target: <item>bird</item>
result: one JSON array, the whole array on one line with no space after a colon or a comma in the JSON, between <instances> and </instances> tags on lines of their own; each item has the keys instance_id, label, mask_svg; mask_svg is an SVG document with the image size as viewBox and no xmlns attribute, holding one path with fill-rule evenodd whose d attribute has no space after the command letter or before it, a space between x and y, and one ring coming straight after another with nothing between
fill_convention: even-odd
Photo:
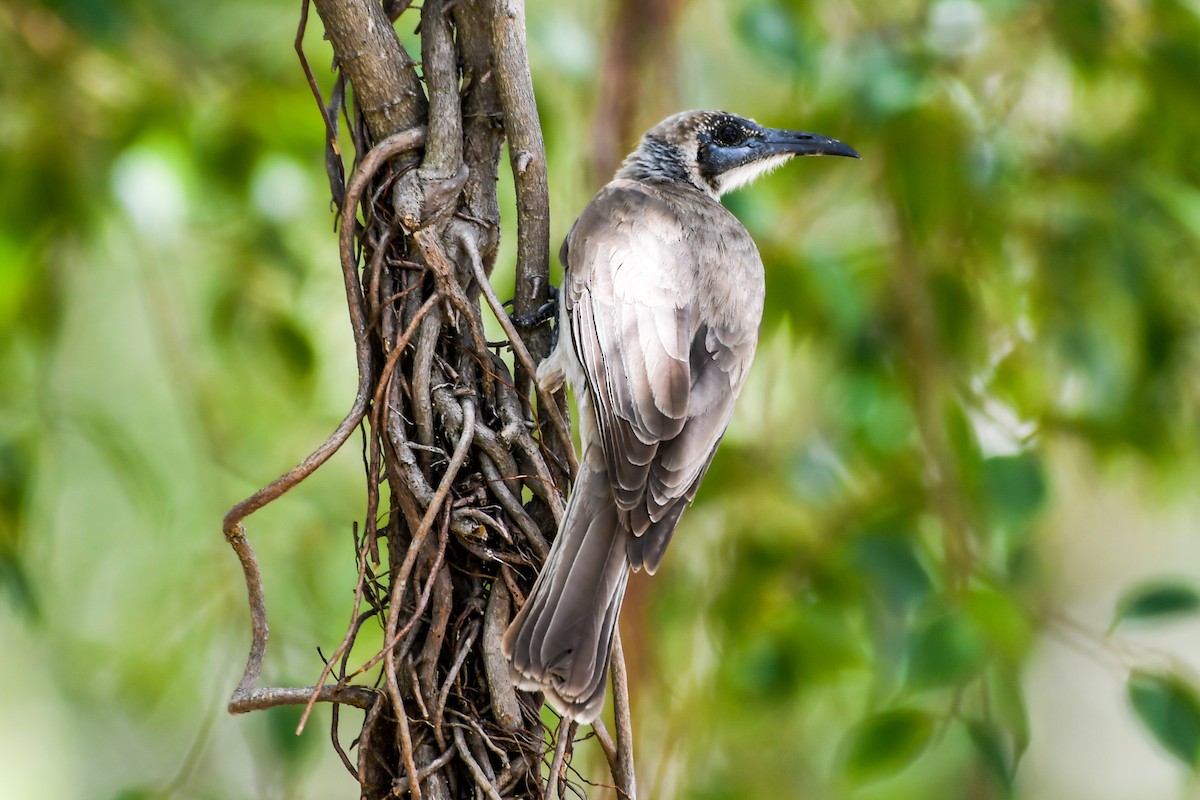
<instances>
[{"instance_id":1,"label":"bird","mask_svg":"<svg viewBox=\"0 0 1200 800\"><path fill-rule=\"evenodd\" d=\"M764 127L752 120L723 111L695 110L674 114L647 131L612 179L587 205L566 236L559 254L565 272L557 301L557 344L537 370L536 381L547 394L569 383L574 391L580 430L579 467L557 535L529 595L503 636L502 647L517 689L542 692L555 711L580 723L593 722L603 707L614 632L631 569L656 573L685 507L692 501L727 427L756 350L765 297L764 265L749 232L718 198L798 156L860 156L854 149L835 139L807 132Z\"/></svg>"}]
</instances>

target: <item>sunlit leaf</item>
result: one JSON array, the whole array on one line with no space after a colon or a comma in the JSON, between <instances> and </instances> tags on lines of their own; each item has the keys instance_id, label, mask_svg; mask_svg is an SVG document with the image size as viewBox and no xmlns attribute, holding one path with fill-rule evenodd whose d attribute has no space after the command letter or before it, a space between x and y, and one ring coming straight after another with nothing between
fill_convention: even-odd
<instances>
[{"instance_id":1,"label":"sunlit leaf","mask_svg":"<svg viewBox=\"0 0 1200 800\"><path fill-rule=\"evenodd\" d=\"M970 588L964 599L964 609L985 639L990 649L1014 659L1019 659L1025 655L1033 639L1033 626L1028 614L1011 594L994 588L978 586Z\"/></svg>"},{"instance_id":2,"label":"sunlit leaf","mask_svg":"<svg viewBox=\"0 0 1200 800\"><path fill-rule=\"evenodd\" d=\"M1194 771L1200 770L1200 701L1194 688L1176 675L1160 675L1136 670L1130 677L1127 687L1129 700L1138 718L1160 745L1179 761Z\"/></svg>"},{"instance_id":3,"label":"sunlit leaf","mask_svg":"<svg viewBox=\"0 0 1200 800\"><path fill-rule=\"evenodd\" d=\"M1183 583L1162 581L1144 584L1131 589L1119 600L1111 627L1114 628L1122 623L1152 620L1164 617L1177 616L1194 613L1200 610L1200 593L1192 586Z\"/></svg>"},{"instance_id":4,"label":"sunlit leaf","mask_svg":"<svg viewBox=\"0 0 1200 800\"><path fill-rule=\"evenodd\" d=\"M913 709L897 709L876 714L863 720L848 733L844 746L845 757L844 772L849 779L857 783L871 782L892 776L907 767L921 755L930 743L934 729L934 720L928 713Z\"/></svg>"}]
</instances>

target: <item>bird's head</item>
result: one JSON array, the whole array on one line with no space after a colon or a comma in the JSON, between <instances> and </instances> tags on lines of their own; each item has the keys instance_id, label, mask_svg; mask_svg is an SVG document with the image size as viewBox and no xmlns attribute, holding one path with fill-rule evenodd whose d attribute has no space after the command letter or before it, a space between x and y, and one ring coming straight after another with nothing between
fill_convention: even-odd
<instances>
[{"instance_id":1,"label":"bird's head","mask_svg":"<svg viewBox=\"0 0 1200 800\"><path fill-rule=\"evenodd\" d=\"M746 184L796 156L813 155L832 155L858 158L860 154L842 142L813 133L763 127L752 120L721 111L701 111L683 112L667 118L646 133L635 151L628 156L618 176L650 182L680 182L689 184L716 197Z\"/></svg>"}]
</instances>

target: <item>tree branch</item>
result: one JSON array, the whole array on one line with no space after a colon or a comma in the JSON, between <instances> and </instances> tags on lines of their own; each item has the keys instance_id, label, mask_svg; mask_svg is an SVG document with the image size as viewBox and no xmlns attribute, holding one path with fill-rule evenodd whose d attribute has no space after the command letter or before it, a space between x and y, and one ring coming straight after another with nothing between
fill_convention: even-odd
<instances>
[{"instance_id":1,"label":"tree branch","mask_svg":"<svg viewBox=\"0 0 1200 800\"><path fill-rule=\"evenodd\" d=\"M525 49L523 8L518 0L428 0L421 6L422 64L419 74L391 26L410 3L369 0L313 0L333 48L338 74L328 104L302 54L305 3L295 43L324 123L332 196L338 199L340 258L359 371L358 391L349 414L321 447L286 475L231 509L223 528L245 571L253 634L245 673L229 705L234 713L281 704L331 702L366 709L356 765L339 746L336 714L331 732L340 755L368 800L404 795L443 800L474 790L494 799L540 795L544 728L529 696L516 693L499 645L514 603L520 602L527 569L545 557L549 536L564 512L562 494L575 460L562 396L530 398L529 383L549 344L549 329L516 330L489 284L500 235L496 190L501 144L507 135L518 198L517 311L526 313L544 304L548 294L548 196L544 150ZM366 519L353 531L358 570L353 612L342 642L313 687L257 689L269 632L260 569L243 529L243 519L302 481L344 443L365 418ZM515 375L484 338L479 303L481 292L508 334L517 364ZM383 646L356 672L349 661L367 621L383 623ZM552 792L564 791L575 727L561 729ZM353 142L356 167L347 185L340 171L339 120ZM378 687L350 684L372 665L382 665ZM355 109L346 106L347 85L352 89Z\"/></svg>"},{"instance_id":2,"label":"tree branch","mask_svg":"<svg viewBox=\"0 0 1200 800\"><path fill-rule=\"evenodd\" d=\"M424 124L427 118L427 103L413 62L401 44L382 6L373 0L313 0L341 69L354 89L357 103L373 136L378 140Z\"/></svg>"},{"instance_id":3,"label":"tree branch","mask_svg":"<svg viewBox=\"0 0 1200 800\"><path fill-rule=\"evenodd\" d=\"M514 310L517 315L531 314L549 298L549 198L544 145L525 45L526 25L522 0L492 0L496 25L492 36L496 57L496 76L509 145L509 157L516 190L518 219L518 255ZM539 332L530 336L531 351L541 358L548 353L548 337Z\"/></svg>"},{"instance_id":4,"label":"tree branch","mask_svg":"<svg viewBox=\"0 0 1200 800\"><path fill-rule=\"evenodd\" d=\"M618 630L614 635L611 669L612 686L614 702L614 723L616 727L616 744L617 768L613 775L618 787L628 800L636 800L636 781L633 754L633 738L628 686L628 678L620 634Z\"/></svg>"}]
</instances>

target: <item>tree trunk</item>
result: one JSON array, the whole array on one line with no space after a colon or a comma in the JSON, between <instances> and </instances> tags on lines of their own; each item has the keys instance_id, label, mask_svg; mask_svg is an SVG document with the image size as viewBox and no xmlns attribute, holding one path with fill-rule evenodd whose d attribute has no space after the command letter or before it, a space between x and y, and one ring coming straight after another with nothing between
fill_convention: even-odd
<instances>
[{"instance_id":1,"label":"tree trunk","mask_svg":"<svg viewBox=\"0 0 1200 800\"><path fill-rule=\"evenodd\" d=\"M334 746L368 798L542 797L541 764L547 745L540 714L541 697L516 693L500 649L500 637L533 581L557 526L574 460L562 399L531 395L531 370L550 347L548 329L514 330L488 282L500 235L496 188L502 142L507 138L518 202L518 258L514 311L526 315L548 301L548 199L545 156L525 51L524 11L518 0L426 0L419 12L404 1L313 0L332 47L338 78L330 99L323 98L300 50L307 7L296 43L327 128L329 181L340 215L341 258L360 372L356 403L338 430L302 464L229 512L224 529L246 572L255 635L245 676L229 706L235 713L287 703L334 702ZM241 525L246 516L287 491L323 463L365 420L367 520L361 537L356 530L359 578L349 630L314 687L256 689L268 632L260 574ZM380 625L385 647L365 662L351 652L363 625ZM393 21L415 26L419 13L421 73L394 33ZM482 297L504 326L510 341L491 347L484 338L480 307ZM349 753L338 725L343 703L367 712ZM344 120L354 154L351 178L344 181L339 128ZM597 726L611 764L619 761L605 732ZM505 348L514 353L515 376L500 354Z\"/></svg>"}]
</instances>

